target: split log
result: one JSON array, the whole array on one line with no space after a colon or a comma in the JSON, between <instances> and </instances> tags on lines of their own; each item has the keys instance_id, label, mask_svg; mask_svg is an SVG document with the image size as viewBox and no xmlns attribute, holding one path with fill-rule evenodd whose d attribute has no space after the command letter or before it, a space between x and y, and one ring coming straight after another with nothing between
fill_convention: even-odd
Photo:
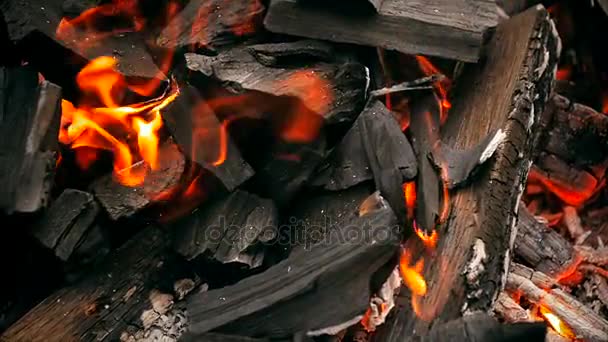
<instances>
[{"instance_id":1,"label":"split log","mask_svg":"<svg viewBox=\"0 0 608 342\"><path fill-rule=\"evenodd\" d=\"M431 3L424 3L400 0L384 0L376 13L354 13L350 3L341 7L339 3L321 3L317 1L312 4L294 0L272 0L263 24L270 32L283 33L298 36L379 47L409 54L421 54L473 62L478 60L486 29L496 26L497 22L496 5L494 1L479 0L471 2L463 1L449 1L435 0Z\"/></svg>"},{"instance_id":2,"label":"split log","mask_svg":"<svg viewBox=\"0 0 608 342\"><path fill-rule=\"evenodd\" d=\"M487 60L477 65L466 65L457 83L464 85L455 89L453 106L441 133L443 143L454 148L463 149L472 147L493 131L501 129L505 135L503 140L485 166L471 182L469 186L458 189L450 194L450 210L448 218L438 229L440 239L437 248L437 260L425 264L424 276L427 281L428 292L420 301L419 310L427 317L417 318L413 312L396 313L396 316L407 315L402 321L399 334L393 334L390 340L403 339L414 331L424 331L432 321L454 319L469 312L490 310L504 283L512 246L516 235L512 227L516 224L517 205L524 188L538 129L537 120L549 95L558 55L558 40L546 10L539 5L500 24L488 46ZM429 108L413 108L412 117L423 114ZM509 58L504 58L504 51L510 51Z\"/></svg>"},{"instance_id":3,"label":"split log","mask_svg":"<svg viewBox=\"0 0 608 342\"><path fill-rule=\"evenodd\" d=\"M144 231L138 234L114 253L98 268L79 282L61 289L43 301L13 325L0 337L1 341L116 341L127 331L143 327L146 321L167 310L172 305L174 284L178 279L193 278L185 263L170 252L170 239L157 227L147 227Z\"/></svg>"},{"instance_id":4,"label":"split log","mask_svg":"<svg viewBox=\"0 0 608 342\"><path fill-rule=\"evenodd\" d=\"M237 190L227 197L214 203L207 203L188 217L177 223L175 228L176 234L174 247L181 255L190 260L195 258L202 254L224 263L229 263L233 262L247 264L251 269L259 266L263 263L265 249L264 244L276 238L278 226L278 212L271 200L265 200L241 190Z\"/></svg>"},{"instance_id":5,"label":"split log","mask_svg":"<svg viewBox=\"0 0 608 342\"><path fill-rule=\"evenodd\" d=\"M40 221L34 227L30 233L35 238L45 247L51 249L58 258L64 262L77 260L80 265L85 259L91 260L95 256L106 254L109 250L108 241L103 238L103 233L100 228L95 222L100 208L91 194L77 190L65 189L44 214Z\"/></svg>"},{"instance_id":6,"label":"split log","mask_svg":"<svg viewBox=\"0 0 608 342\"><path fill-rule=\"evenodd\" d=\"M39 84L37 72L32 67L20 67L14 69L0 68L0 134L3 138L0 144L0 209L8 213L16 212L34 212L47 205L53 181L58 143L58 135L61 112L60 102L62 89L46 80Z\"/></svg>"},{"instance_id":7,"label":"split log","mask_svg":"<svg viewBox=\"0 0 608 342\"><path fill-rule=\"evenodd\" d=\"M506 286L506 291L518 292L529 301L541 305L561 319L564 323L574 334L573 338L594 341L603 341L608 340L608 322L592 310L559 288L546 288L544 283L536 282L526 276L522 276L515 272L511 272L508 276Z\"/></svg>"},{"instance_id":8,"label":"split log","mask_svg":"<svg viewBox=\"0 0 608 342\"><path fill-rule=\"evenodd\" d=\"M172 19L170 23L166 26L157 39L157 44L162 47L171 49L192 47L197 48L203 47L216 48L247 38L258 32L262 25L262 20L265 9L260 0L229 1L219 0L190 0L184 9Z\"/></svg>"},{"instance_id":9,"label":"split log","mask_svg":"<svg viewBox=\"0 0 608 342\"><path fill-rule=\"evenodd\" d=\"M218 179L227 190L231 191L252 177L254 172L250 165L242 158L240 152L228 134L226 126L220 122L213 111L200 97L197 90L190 86L186 86L180 89L180 96L163 111L163 118L167 128L182 152L187 158L201 166L208 172Z\"/></svg>"},{"instance_id":10,"label":"split log","mask_svg":"<svg viewBox=\"0 0 608 342\"><path fill-rule=\"evenodd\" d=\"M568 241L558 232L535 219L533 215L529 212L523 203L520 203L516 228L517 232L514 248L514 256L524 261L534 269L552 276L558 275L569 264L573 261L573 253L572 244Z\"/></svg>"},{"instance_id":11,"label":"split log","mask_svg":"<svg viewBox=\"0 0 608 342\"><path fill-rule=\"evenodd\" d=\"M345 189L366 180L374 179L376 187L393 208L403 209L403 194L401 186L404 182L412 180L417 175L417 163L411 146L394 117L381 102L372 99L347 133L331 154L325 164L320 167L321 173L311 184L316 185L323 185L324 189L333 190ZM405 211L397 217L404 219Z\"/></svg>"},{"instance_id":12,"label":"split log","mask_svg":"<svg viewBox=\"0 0 608 342\"><path fill-rule=\"evenodd\" d=\"M327 124L346 122L352 122L363 107L368 84L368 71L363 65L354 62L342 63L330 62L321 62L316 58L307 58L325 54L329 48L319 42L306 41L290 43L268 44L236 47L212 57L194 54L185 54L188 69L202 75L218 80L234 94L256 91L276 97L286 96L297 99L312 112L324 117ZM263 113L264 109L278 110L272 103L259 103L258 113ZM191 82L204 86L209 80L199 77L199 83L195 77ZM309 66L303 69L300 62L304 58L309 62ZM285 115L286 108L282 108L281 114ZM277 50L283 52L280 56ZM294 116L299 113L289 113Z\"/></svg>"},{"instance_id":13,"label":"split log","mask_svg":"<svg viewBox=\"0 0 608 342\"><path fill-rule=\"evenodd\" d=\"M133 187L122 185L115 180L111 174L103 176L94 182L91 187L93 193L112 220L116 220L132 216L153 203L171 190L180 185L185 166L185 160L184 156L178 149L175 143L170 139L161 144L159 151L159 169L149 171L143 183Z\"/></svg>"},{"instance_id":14,"label":"split log","mask_svg":"<svg viewBox=\"0 0 608 342\"><path fill-rule=\"evenodd\" d=\"M344 327L359 322L369 304L370 287L374 274L394 256L398 245L398 228L395 214L378 195L377 198L382 203L377 210L369 212L343 224L325 239L308 250L293 253L285 260L262 273L245 279L234 285L190 296L187 309L190 316L190 331L195 334L201 334L211 330L223 333L230 333L253 337L286 337L302 331L317 331L327 327L345 324ZM347 233L356 228L356 236Z\"/></svg>"},{"instance_id":15,"label":"split log","mask_svg":"<svg viewBox=\"0 0 608 342\"><path fill-rule=\"evenodd\" d=\"M105 38L102 43L92 44L82 44L87 41L95 38L76 28L69 38L64 40L57 38L56 31L62 17L62 0L27 0L23 1L4 1L0 4L0 8L6 20L10 39L18 43L17 47L23 59L35 65L47 79L68 88L70 95L75 88L75 84L66 84L72 82L75 75L88 61L100 56L112 56L118 60L117 70L127 77L132 77L148 79L157 78L164 79L165 77L159 70L148 53L142 40L135 34L125 34Z\"/></svg>"}]
</instances>

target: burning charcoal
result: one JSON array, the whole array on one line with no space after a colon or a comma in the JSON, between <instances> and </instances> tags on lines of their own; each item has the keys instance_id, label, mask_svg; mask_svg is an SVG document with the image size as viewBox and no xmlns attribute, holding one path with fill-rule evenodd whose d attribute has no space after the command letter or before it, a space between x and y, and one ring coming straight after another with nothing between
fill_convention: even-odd
<instances>
[{"instance_id":1,"label":"burning charcoal","mask_svg":"<svg viewBox=\"0 0 608 342\"><path fill-rule=\"evenodd\" d=\"M157 40L158 45L165 48L208 47L218 47L255 34L261 26L261 23L265 9L260 0L231 1L227 0L190 0L186 6L169 24L162 32Z\"/></svg>"},{"instance_id":2,"label":"burning charcoal","mask_svg":"<svg viewBox=\"0 0 608 342\"><path fill-rule=\"evenodd\" d=\"M99 211L99 207L91 194L77 190L67 189L60 195L44 214L40 222L36 224L31 234L44 246L54 251L55 255L64 262L68 261L83 244L91 242L86 242L88 235L94 230L93 226L96 218Z\"/></svg>"},{"instance_id":3,"label":"burning charcoal","mask_svg":"<svg viewBox=\"0 0 608 342\"><path fill-rule=\"evenodd\" d=\"M401 130L399 124L392 115L380 101L372 100L359 116L351 128L329 157L329 163L320 178L315 181L315 185L323 184L326 189L331 190L343 189L372 178L376 181L376 187L389 202L392 208L403 208L403 193L400 186L406 181L412 180L416 176L417 170L415 155L409 142Z\"/></svg>"},{"instance_id":4,"label":"burning charcoal","mask_svg":"<svg viewBox=\"0 0 608 342\"><path fill-rule=\"evenodd\" d=\"M213 57L194 54L186 54L187 65L190 70L199 72L203 75L219 80L233 93L243 93L247 91L257 91L277 97L287 96L299 99L307 109L324 117L327 124L352 121L359 112L364 100L367 87L367 70L362 64L350 62L341 64L320 62L304 68L296 64L271 67L267 66L269 51L283 49L284 54L279 58L287 61L291 58L294 63L303 55L303 42L267 44L259 46L239 46ZM274 59L278 58L278 53L274 52ZM307 43L310 49L312 43ZM260 108L261 113L265 108Z\"/></svg>"},{"instance_id":5,"label":"burning charcoal","mask_svg":"<svg viewBox=\"0 0 608 342\"><path fill-rule=\"evenodd\" d=\"M489 315L484 313L477 313L458 319L452 320L442 324L435 325L430 330L427 335L409 338L405 341L427 341L440 342L455 341L472 342L476 341L503 342L518 341L524 339L528 341L544 342L547 331L546 327L544 323L526 323L504 324L499 323L496 319Z\"/></svg>"},{"instance_id":6,"label":"burning charcoal","mask_svg":"<svg viewBox=\"0 0 608 342\"><path fill-rule=\"evenodd\" d=\"M277 234L277 211L271 200L265 200L241 190L237 190L225 198L213 204L207 204L177 224L176 230L175 249L182 255L188 259L193 259L204 253L221 262L226 263L236 262L246 264L253 268L260 266L264 257L264 248L263 244L275 238Z\"/></svg>"},{"instance_id":7,"label":"burning charcoal","mask_svg":"<svg viewBox=\"0 0 608 342\"><path fill-rule=\"evenodd\" d=\"M490 159L465 188L454 192L443 191L442 210L445 220L437 228L439 242L433 254L437 256L432 266L425 267L422 275L429 286L418 307L427 317L417 317L412 309L399 310L391 317L400 317L398 325L388 322L384 325L388 331L380 333L395 341L412 336L415 327L438 325L439 320L473 312L490 310L501 288L510 259L511 229L516 223L518 199L522 194L539 130L538 121L550 92L559 50L559 41L547 11L539 5L501 23L487 45L485 63L465 65L453 89L452 106L441 130L441 141L452 148L466 149L474 146L500 128L506 135ZM431 146L440 139L423 132L425 112L432 121L437 119L436 100L412 102L410 128L415 152L419 154L423 145L418 139L431 136ZM420 180L435 166L427 164L423 170L423 160L418 156L419 168L416 187L421 187ZM416 197L416 206L426 205L429 198L441 198L436 194L441 188L434 190L434 196ZM433 184L442 183L437 175ZM505 58L504 51L510 51L509 58ZM435 130L438 136L438 125L432 125Z\"/></svg>"},{"instance_id":8,"label":"burning charcoal","mask_svg":"<svg viewBox=\"0 0 608 342\"><path fill-rule=\"evenodd\" d=\"M250 165L243 158L227 132L227 128L219 122L215 114L200 98L196 89L185 85L180 91L180 96L163 111L163 118L169 131L179 146L180 150L191 160L197 163L212 174L217 177L227 190L231 191L249 179L254 173Z\"/></svg>"},{"instance_id":9,"label":"burning charcoal","mask_svg":"<svg viewBox=\"0 0 608 342\"><path fill-rule=\"evenodd\" d=\"M451 189L462 185L470 179L477 167L481 165L491 157L507 135L499 129L489 135L478 144L471 149L462 151L454 149L444 144L440 144L438 149L430 155L432 161L436 167L444 169L447 185Z\"/></svg>"},{"instance_id":10,"label":"burning charcoal","mask_svg":"<svg viewBox=\"0 0 608 342\"><path fill-rule=\"evenodd\" d=\"M385 0L380 4L374 1L379 6L377 13L353 14L350 1L342 7L334 2L330 4L317 1L312 4L293 0L272 0L264 24L269 31L319 39L373 46L394 50L409 54L422 54L474 62L478 60L485 31L497 24L496 6L494 1L478 0L473 2L461 1L436 1L432 6L400 0ZM462 21L463 16L467 18L466 22Z\"/></svg>"},{"instance_id":11,"label":"burning charcoal","mask_svg":"<svg viewBox=\"0 0 608 342\"><path fill-rule=\"evenodd\" d=\"M66 82L73 82L72 78L80 68L93 58L100 56L112 56L120 61L117 65L119 71L126 76L149 79L156 78L164 79L165 77L156 66L148 53L142 40L134 34L123 34L105 38L102 42L93 43L96 34L82 31L65 23L63 27L69 34L62 39L56 34L63 15L63 0L25 0L23 1L4 1L0 4L0 8L6 20L11 40L16 41L24 59L37 66L47 79L62 85Z\"/></svg>"},{"instance_id":12,"label":"burning charcoal","mask_svg":"<svg viewBox=\"0 0 608 342\"><path fill-rule=\"evenodd\" d=\"M39 84L37 72L29 67L21 67L13 69L0 68L0 136L3 137L0 146L0 209L8 213L17 212L35 212L46 205L53 181L58 143L57 139L61 113L60 101L61 97L61 89L57 86L46 81Z\"/></svg>"},{"instance_id":13,"label":"burning charcoal","mask_svg":"<svg viewBox=\"0 0 608 342\"><path fill-rule=\"evenodd\" d=\"M171 288L176 280L187 278L191 278L192 274L183 260L172 253L168 236L158 227L148 226L124 245L110 255L106 261L97 267L92 272L73 284L62 288L49 296L9 328L2 336L2 340L42 342L51 340L56 341L71 341L75 339L83 341L118 341L129 331L136 327L141 327L155 318L166 319L168 311L174 304Z\"/></svg>"},{"instance_id":14,"label":"burning charcoal","mask_svg":"<svg viewBox=\"0 0 608 342\"><path fill-rule=\"evenodd\" d=\"M265 336L271 338L292 336L295 332L317 330L347 322L354 324L359 321L369 304L370 282L374 274L394 256L399 238L396 218L390 207L386 206L344 223L322 242L298 253L293 253L289 258L261 273L245 279L234 285L191 296L188 300L188 310L191 322L190 331L196 334L201 334L211 330L247 336ZM354 229L358 231L348 233Z\"/></svg>"},{"instance_id":15,"label":"burning charcoal","mask_svg":"<svg viewBox=\"0 0 608 342\"><path fill-rule=\"evenodd\" d=\"M157 199L163 198L161 196L179 185L185 166L185 160L183 155L172 140L168 140L159 147L159 169L150 171L142 184L132 187L120 184L114 180L111 174L106 175L95 181L92 185L92 191L112 220L128 217L135 214L150 205Z\"/></svg>"}]
</instances>

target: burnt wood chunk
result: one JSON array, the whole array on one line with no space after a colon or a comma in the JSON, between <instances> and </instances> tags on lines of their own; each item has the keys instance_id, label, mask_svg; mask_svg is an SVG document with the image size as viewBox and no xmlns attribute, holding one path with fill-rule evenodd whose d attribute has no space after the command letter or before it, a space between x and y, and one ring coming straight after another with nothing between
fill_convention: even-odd
<instances>
[{"instance_id":1,"label":"burnt wood chunk","mask_svg":"<svg viewBox=\"0 0 608 342\"><path fill-rule=\"evenodd\" d=\"M46 205L53 182L58 144L58 135L61 113L61 88L47 81L39 83L37 71L30 67L0 68L0 135L3 139L0 143L0 210L8 213L17 212L31 213L37 211Z\"/></svg>"},{"instance_id":2,"label":"burnt wood chunk","mask_svg":"<svg viewBox=\"0 0 608 342\"><path fill-rule=\"evenodd\" d=\"M336 52L334 46L329 43L317 40L299 40L294 42L259 44L249 46L248 50L256 59L260 63L266 66L271 67L289 66L295 62L309 63L321 61L326 62L333 62L336 58Z\"/></svg>"},{"instance_id":3,"label":"burnt wood chunk","mask_svg":"<svg viewBox=\"0 0 608 342\"><path fill-rule=\"evenodd\" d=\"M573 261L573 251L572 244L565 239L560 233L537 220L527 209L523 203L520 203L518 215L517 232L514 248L514 253L515 257L524 261L533 268L550 276L557 276L569 263Z\"/></svg>"},{"instance_id":4,"label":"burnt wood chunk","mask_svg":"<svg viewBox=\"0 0 608 342\"><path fill-rule=\"evenodd\" d=\"M200 97L197 90L190 86L184 86L180 91L180 96L163 111L163 118L167 128L186 158L200 165L216 177L227 190L231 191L252 177L254 172L250 165L242 158L240 153L227 131L227 127L221 123L212 110Z\"/></svg>"},{"instance_id":5,"label":"burnt wood chunk","mask_svg":"<svg viewBox=\"0 0 608 342\"><path fill-rule=\"evenodd\" d=\"M223 0L190 0L184 9L174 17L161 33L157 40L158 45L165 48L206 47L219 47L253 35L261 28L265 8L260 0L227 1Z\"/></svg>"},{"instance_id":6,"label":"burnt wood chunk","mask_svg":"<svg viewBox=\"0 0 608 342\"><path fill-rule=\"evenodd\" d=\"M540 342L544 342L547 331L545 323L527 323L501 324L494 318L488 314L480 312L440 324L435 325L427 335L411 337L405 341L436 342L461 341L466 342L475 342L479 341L496 342L506 342L515 341L523 339L527 341Z\"/></svg>"},{"instance_id":7,"label":"burnt wood chunk","mask_svg":"<svg viewBox=\"0 0 608 342\"><path fill-rule=\"evenodd\" d=\"M198 72L207 77L219 80L232 93L244 93L248 91L256 91L276 97L286 96L297 99L310 111L324 117L327 124L353 121L363 106L368 84L368 70L362 65L355 62L338 63L316 62L304 68L296 62L302 55L302 43L279 43L274 49L283 49L285 55L279 57L287 60L291 59L291 64L282 63L279 65L267 66L269 53L273 48L271 44L265 44L261 46L239 46L215 56L208 56L186 53L187 66L190 70ZM261 104L262 108L266 108L272 104ZM309 43L309 49L314 50ZM276 52L273 58L278 58ZM311 54L310 50L304 54ZM321 52L326 51L320 47Z\"/></svg>"},{"instance_id":8,"label":"burnt wood chunk","mask_svg":"<svg viewBox=\"0 0 608 342\"><path fill-rule=\"evenodd\" d=\"M453 148L462 150L474 147L490 133L500 129L506 134L490 159L469 185L451 192L449 199L450 208L447 220L438 227L439 240L436 253L438 260L425 265L424 277L429 285L427 293L419 302L419 308L432 316L425 321L419 318L411 311L394 314L402 316L398 334L391 334L389 341L402 340L414 331L423 332L433 323L455 319L464 314L490 309L502 288L511 253L513 235L512 228L516 223L518 202L524 188L539 130L538 118L543 111L550 92L559 52L559 42L548 13L541 5L530 9L500 24L487 46L487 57L484 63L466 65L454 90L454 101L446 122L441 130L442 142ZM422 110L412 110L412 119ZM506 59L504 51L511 51Z\"/></svg>"},{"instance_id":9,"label":"burnt wood chunk","mask_svg":"<svg viewBox=\"0 0 608 342\"><path fill-rule=\"evenodd\" d=\"M85 241L87 236L92 229L96 218L99 211L99 207L91 194L77 190L71 189L66 189L62 193L53 203L44 214L41 220L34 227L31 233L42 245L54 251L55 255L62 261L68 261L74 253Z\"/></svg>"},{"instance_id":10,"label":"burnt wood chunk","mask_svg":"<svg viewBox=\"0 0 608 342\"><path fill-rule=\"evenodd\" d=\"M417 162L412 148L395 118L382 103L373 99L359 116L349 131L330 156L329 164L317 184L321 181L326 189L333 190L344 189L371 178L375 181L376 187L397 213L404 209L403 200L402 184L413 179L417 173Z\"/></svg>"},{"instance_id":11,"label":"burnt wood chunk","mask_svg":"<svg viewBox=\"0 0 608 342\"><path fill-rule=\"evenodd\" d=\"M88 275L72 285L62 288L44 300L8 329L0 338L4 341L118 341L125 332L137 327L145 327L151 318L162 316L173 304L175 281L182 279L191 278L192 275L182 259L171 253L169 238L157 227L149 226L109 256L107 260Z\"/></svg>"},{"instance_id":12,"label":"burnt wood chunk","mask_svg":"<svg viewBox=\"0 0 608 342\"><path fill-rule=\"evenodd\" d=\"M94 36L76 27L68 28L69 34L60 38L55 34L63 15L63 0L26 0L22 1L3 1L0 5L0 9L6 20L10 39L17 42L17 46L22 58L35 65L38 69L48 80L63 85L89 61L100 56L111 56L117 59L117 70L125 76L148 79L156 78L165 79L164 75L159 70L150 55L147 51L142 39L135 33L130 33L106 37L101 41L93 44ZM70 88L75 85L64 85Z\"/></svg>"},{"instance_id":13,"label":"burnt wood chunk","mask_svg":"<svg viewBox=\"0 0 608 342\"><path fill-rule=\"evenodd\" d=\"M477 61L480 55L480 51L486 30L497 25L496 2L485 0L465 1L461 0L455 1L436 0L430 1L384 0L379 6L377 13L352 13L351 4L340 6L334 2L330 4L310 1L282 0L272 0L263 24L272 32L319 39L378 47L410 54L421 54L473 62Z\"/></svg>"},{"instance_id":14,"label":"burnt wood chunk","mask_svg":"<svg viewBox=\"0 0 608 342\"><path fill-rule=\"evenodd\" d=\"M178 253L190 260L195 258L202 254L224 263L236 262L246 264L253 268L261 265L264 257L264 243L271 241L277 236L278 222L278 212L271 200L266 200L241 190L237 190L227 197L210 204L206 204L188 217L177 223L175 228L176 234L174 246Z\"/></svg>"},{"instance_id":15,"label":"burnt wood chunk","mask_svg":"<svg viewBox=\"0 0 608 342\"><path fill-rule=\"evenodd\" d=\"M348 322L357 323L367 308L371 291L370 282L374 274L394 256L398 247L397 220L390 207L385 206L347 222L324 241L298 253L294 253L285 260L262 273L245 279L234 285L191 296L188 300L187 309L190 315L190 332L200 334L211 330L253 337L277 338L290 336L298 332L316 330ZM346 234L347 229L359 228L357 236Z\"/></svg>"},{"instance_id":16,"label":"burnt wood chunk","mask_svg":"<svg viewBox=\"0 0 608 342\"><path fill-rule=\"evenodd\" d=\"M114 179L112 174L105 175L93 182L91 187L93 193L112 220L117 220L121 218L126 218L134 214L147 207L164 194L178 186L184 172L185 166L185 160L184 156L178 149L175 143L171 140L167 140L166 142L162 143L159 149L159 168L156 170L150 170L146 176L142 184L135 186L128 186L120 184Z\"/></svg>"}]
</instances>

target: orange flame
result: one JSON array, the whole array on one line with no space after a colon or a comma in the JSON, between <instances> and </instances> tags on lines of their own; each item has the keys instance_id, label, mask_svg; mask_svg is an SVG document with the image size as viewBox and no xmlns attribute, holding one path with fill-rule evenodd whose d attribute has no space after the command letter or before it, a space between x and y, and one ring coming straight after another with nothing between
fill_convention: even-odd
<instances>
[{"instance_id":1,"label":"orange flame","mask_svg":"<svg viewBox=\"0 0 608 342\"><path fill-rule=\"evenodd\" d=\"M414 230L416 234L418 237L428 249L432 251L436 248L438 241L439 236L436 230L433 230L431 234L430 235L428 234L418 227L418 226L415 221L413 224Z\"/></svg>"},{"instance_id":2,"label":"orange flame","mask_svg":"<svg viewBox=\"0 0 608 342\"><path fill-rule=\"evenodd\" d=\"M541 314L544 318L557 333L566 338L571 339L575 339L576 335L572 331L559 317L542 305L540 305L539 310Z\"/></svg>"},{"instance_id":3,"label":"orange flame","mask_svg":"<svg viewBox=\"0 0 608 342\"><path fill-rule=\"evenodd\" d=\"M149 101L128 106L119 106L113 93L118 87L126 83L122 75L113 70L116 62L110 57L99 57L86 66L77 76L76 81L83 92L94 94L98 101L102 103L104 107L96 107L87 103L78 107L66 100L62 100L62 109L61 128L59 134L59 141L75 149L86 148L111 151L114 155L114 176L122 184L129 186L135 186L142 183L147 172L145 166L155 169L158 165L158 132L162 125L161 110L174 100L179 94L177 87L172 87L170 91L162 96ZM89 151L85 155L76 156L80 166L86 169L93 161L96 156ZM137 137L136 144L130 137Z\"/></svg>"},{"instance_id":4,"label":"orange flame","mask_svg":"<svg viewBox=\"0 0 608 342\"><path fill-rule=\"evenodd\" d=\"M405 199L405 203L408 217L410 220L414 218L414 211L416 203L416 185L415 181L410 181L412 182L407 182L403 184L403 190Z\"/></svg>"},{"instance_id":5,"label":"orange flame","mask_svg":"<svg viewBox=\"0 0 608 342\"><path fill-rule=\"evenodd\" d=\"M439 97L440 111L440 120L443 124L447 118L448 111L452 107L451 103L448 99L448 93L451 86L451 80L446 77L440 81L435 84L434 87ZM421 70L425 76L429 76L437 74L443 74L440 70L431 63L430 60L423 56L417 55L416 59Z\"/></svg>"},{"instance_id":6,"label":"orange flame","mask_svg":"<svg viewBox=\"0 0 608 342\"><path fill-rule=\"evenodd\" d=\"M424 258L422 257L411 267L412 256L408 249L403 248L401 254L399 268L400 266L400 272L405 285L411 290L413 297L420 296L424 296L427 291L427 287L426 282L422 274L424 266Z\"/></svg>"}]
</instances>

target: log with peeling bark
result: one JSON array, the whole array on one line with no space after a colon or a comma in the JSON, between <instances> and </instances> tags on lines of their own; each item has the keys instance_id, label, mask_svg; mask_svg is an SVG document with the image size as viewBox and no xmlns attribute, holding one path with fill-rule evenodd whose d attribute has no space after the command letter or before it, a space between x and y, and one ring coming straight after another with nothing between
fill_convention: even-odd
<instances>
[{"instance_id":1,"label":"log with peeling bark","mask_svg":"<svg viewBox=\"0 0 608 342\"><path fill-rule=\"evenodd\" d=\"M112 220L116 220L129 217L144 209L180 185L184 172L186 160L184 156L178 149L176 144L170 138L159 147L159 168L156 170L149 170L142 184L135 186L128 186L118 183L114 178L112 174L105 175L95 181L92 185L92 192L100 203L102 208L106 211Z\"/></svg>"},{"instance_id":2,"label":"log with peeling bark","mask_svg":"<svg viewBox=\"0 0 608 342\"><path fill-rule=\"evenodd\" d=\"M419 310L425 313L427 321L416 317L413 312L398 313L394 316L406 315L401 321L398 334L389 334L393 340L409 336L413 330L424 331L434 319L450 320L472 311L486 311L491 308L504 283L516 232L512 229L516 222L517 207L531 162L531 154L538 135L538 118L549 95L559 53L557 36L547 11L539 5L500 24L487 48L487 58L483 63L465 66L454 92L454 101L447 120L441 131L442 142L453 148L464 149L472 147L494 130L501 129L505 135L503 140L485 166L471 181L470 185L451 192L449 218L438 228L439 242L434 262L425 263L424 277L427 281L428 293L420 301ZM397 326L389 323L388 328L393 329ZM511 51L506 59L504 51ZM414 107L412 115L417 114Z\"/></svg>"},{"instance_id":3,"label":"log with peeling bark","mask_svg":"<svg viewBox=\"0 0 608 342\"><path fill-rule=\"evenodd\" d=\"M162 80L166 78L159 70L150 55L147 51L142 39L135 34L126 34L109 37L96 44L84 44L89 40L95 39L92 34L81 31L77 28L65 39L59 39L55 33L63 16L62 4L64 0L25 0L23 1L3 1L0 5L0 9L7 23L10 39L16 42L21 58L35 65L45 76L49 80L68 88L67 91L72 94L74 84L66 84L74 81L70 79L91 59L101 56L112 56L118 60L117 68L124 76L148 79L157 78Z\"/></svg>"},{"instance_id":4,"label":"log with peeling bark","mask_svg":"<svg viewBox=\"0 0 608 342\"><path fill-rule=\"evenodd\" d=\"M554 276L560 273L569 263L573 261L573 253L572 244L563 237L560 233L537 220L527 209L523 203L520 203L516 228L517 234L514 246L514 256L524 261L533 268L541 272Z\"/></svg>"},{"instance_id":5,"label":"log with peeling bark","mask_svg":"<svg viewBox=\"0 0 608 342\"><path fill-rule=\"evenodd\" d=\"M374 198L378 201L377 209L362 214L337 227L321 241L307 250L300 250L264 272L245 279L231 286L193 295L188 298L187 310L190 316L190 333L200 334L212 331L255 337L260 336L275 338L287 337L299 332L315 332L319 334L336 326L346 327L359 322L369 304L369 298L374 277L381 277L380 270L393 258L398 247L398 227L395 215L382 198L376 194ZM384 280L392 270L392 265L384 275Z\"/></svg>"},{"instance_id":6,"label":"log with peeling bark","mask_svg":"<svg viewBox=\"0 0 608 342\"><path fill-rule=\"evenodd\" d=\"M0 66L0 135L3 139L0 143L0 210L8 213L17 212L31 213L39 210L47 204L53 182L56 158L58 151L58 135L61 112L60 102L61 96L61 88L47 81L39 83L37 71L30 67L6 68Z\"/></svg>"},{"instance_id":7,"label":"log with peeling bark","mask_svg":"<svg viewBox=\"0 0 608 342\"><path fill-rule=\"evenodd\" d=\"M101 265L75 284L62 288L44 300L14 324L0 336L1 341L93 341L118 341L121 336L134 330L146 328L173 305L174 298L177 294L174 288L176 281L193 277L185 262L171 252L170 240L162 230L156 227L149 226L116 251Z\"/></svg>"},{"instance_id":8,"label":"log with peeling bark","mask_svg":"<svg viewBox=\"0 0 608 342\"><path fill-rule=\"evenodd\" d=\"M379 47L411 54L422 54L473 62L478 60L485 33L488 28L494 27L497 23L497 14L495 1L478 0L474 1L453 1L437 0L422 2L399 0L384 0L376 12L352 14L355 10L350 2L337 2L327 3L316 1L272 0L263 24L269 31L305 37Z\"/></svg>"}]
</instances>

